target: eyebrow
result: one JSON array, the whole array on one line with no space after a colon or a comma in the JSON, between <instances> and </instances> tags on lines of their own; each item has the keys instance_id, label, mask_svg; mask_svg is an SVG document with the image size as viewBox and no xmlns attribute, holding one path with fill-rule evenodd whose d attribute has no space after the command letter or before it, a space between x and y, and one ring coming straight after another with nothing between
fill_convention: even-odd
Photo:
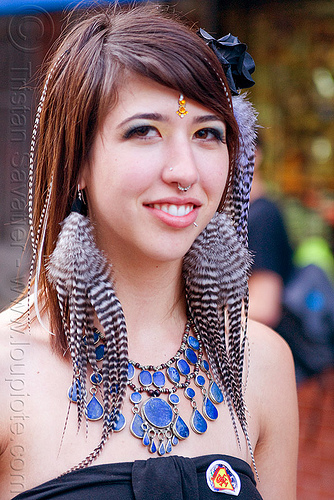
<instances>
[{"instance_id":1,"label":"eyebrow","mask_svg":"<svg viewBox=\"0 0 334 500\"><path fill-rule=\"evenodd\" d=\"M119 128L134 120L139 119L144 119L156 121L161 122L168 122L169 120L168 116L163 115L159 113L138 113L127 118L119 124L117 128ZM218 116L214 114L210 114L206 115L202 115L194 118L194 122L198 124L203 123L209 121L218 121L224 124L224 120Z\"/></svg>"},{"instance_id":2,"label":"eyebrow","mask_svg":"<svg viewBox=\"0 0 334 500\"><path fill-rule=\"evenodd\" d=\"M224 123L224 120L218 116L214 114L211 114L207 115L203 115L196 117L195 116L194 122L197 123L202 123L208 121L218 121L222 123Z\"/></svg>"},{"instance_id":3,"label":"eyebrow","mask_svg":"<svg viewBox=\"0 0 334 500\"><path fill-rule=\"evenodd\" d=\"M169 121L168 117L160 114L161 113L139 113L129 117L123 121L118 125L118 129L119 128L123 126L129 122L134 120L137 119L144 119L162 122L165 122Z\"/></svg>"}]
</instances>

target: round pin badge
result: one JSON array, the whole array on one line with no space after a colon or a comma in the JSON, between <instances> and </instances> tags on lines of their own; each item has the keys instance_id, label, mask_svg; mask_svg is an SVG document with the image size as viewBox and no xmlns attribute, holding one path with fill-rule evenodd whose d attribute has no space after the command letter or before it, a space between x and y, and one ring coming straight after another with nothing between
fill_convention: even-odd
<instances>
[{"instance_id":1,"label":"round pin badge","mask_svg":"<svg viewBox=\"0 0 334 500\"><path fill-rule=\"evenodd\" d=\"M227 462L222 460L216 460L209 465L206 472L206 477L207 483L210 489L215 492L228 494L238 496L240 492L241 488L241 482L239 476Z\"/></svg>"}]
</instances>

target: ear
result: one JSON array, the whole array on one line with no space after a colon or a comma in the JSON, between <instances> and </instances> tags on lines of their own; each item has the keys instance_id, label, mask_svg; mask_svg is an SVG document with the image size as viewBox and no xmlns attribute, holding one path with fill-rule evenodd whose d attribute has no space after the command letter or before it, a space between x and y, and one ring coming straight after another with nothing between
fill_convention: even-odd
<instances>
[{"instance_id":1,"label":"ear","mask_svg":"<svg viewBox=\"0 0 334 500\"><path fill-rule=\"evenodd\" d=\"M87 186L88 173L89 165L88 167L88 162L85 162L80 172L78 179L78 189L81 190L85 189L86 185Z\"/></svg>"}]
</instances>

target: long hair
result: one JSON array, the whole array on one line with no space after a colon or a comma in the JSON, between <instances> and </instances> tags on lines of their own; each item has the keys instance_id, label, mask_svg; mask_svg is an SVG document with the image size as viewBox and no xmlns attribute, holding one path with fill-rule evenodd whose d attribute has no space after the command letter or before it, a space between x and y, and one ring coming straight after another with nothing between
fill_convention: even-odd
<instances>
[{"instance_id":1,"label":"long hair","mask_svg":"<svg viewBox=\"0 0 334 500\"><path fill-rule=\"evenodd\" d=\"M215 112L226 123L228 148L230 161L229 178L225 191L231 185L238 148L238 128L231 106L231 96L226 94L223 84L228 88L223 70L215 55L197 35L194 31L170 14L158 7L146 4L130 8L112 7L88 13L72 27L64 37L50 60L46 78L50 75L41 114L36 157L34 209L33 227L36 234L52 177L47 227L41 261L40 288L49 313L51 331L55 334L54 341L56 350L64 352L67 346L55 290L46 279L46 262L54 249L60 229L60 224L68 215L76 193L79 174L88 156L96 134L108 112L117 102L119 89L128 71L144 76L162 85L176 90Z\"/></svg>"}]
</instances>

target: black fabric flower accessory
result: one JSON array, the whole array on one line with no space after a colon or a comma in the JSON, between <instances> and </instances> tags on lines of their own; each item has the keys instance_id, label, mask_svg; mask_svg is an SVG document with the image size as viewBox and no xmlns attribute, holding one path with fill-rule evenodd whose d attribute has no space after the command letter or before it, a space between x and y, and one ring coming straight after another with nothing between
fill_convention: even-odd
<instances>
[{"instance_id":1,"label":"black fabric flower accessory","mask_svg":"<svg viewBox=\"0 0 334 500\"><path fill-rule=\"evenodd\" d=\"M255 69L255 64L253 58L246 52L247 48L246 44L240 42L238 38L230 34L227 35L217 40L204 30L201 27L198 32L199 36L204 39L206 43L215 53L222 65L231 91L232 95L238 95L238 90L252 87L255 83L251 76Z\"/></svg>"}]
</instances>

